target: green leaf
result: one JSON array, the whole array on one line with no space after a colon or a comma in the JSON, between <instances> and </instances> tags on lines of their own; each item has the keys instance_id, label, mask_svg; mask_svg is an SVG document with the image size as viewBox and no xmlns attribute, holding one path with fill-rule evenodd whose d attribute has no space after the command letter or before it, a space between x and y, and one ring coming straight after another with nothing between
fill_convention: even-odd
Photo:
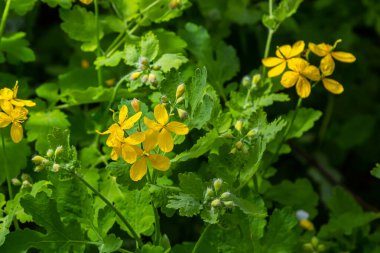
<instances>
[{"instance_id":1,"label":"green leaf","mask_svg":"<svg viewBox=\"0 0 380 253\"><path fill-rule=\"evenodd\" d=\"M315 122L322 116L322 112L320 111L309 108L299 108L295 119L291 128L290 128L286 139L297 138L302 137L303 133L307 131L313 127ZM295 111L291 111L287 116L286 118L287 122L290 122L293 116L294 112Z\"/></svg>"},{"instance_id":2,"label":"green leaf","mask_svg":"<svg viewBox=\"0 0 380 253\"><path fill-rule=\"evenodd\" d=\"M135 45L133 45L127 44L124 50L125 62L127 65L134 66L136 65L139 58L140 54Z\"/></svg>"},{"instance_id":3,"label":"green leaf","mask_svg":"<svg viewBox=\"0 0 380 253\"><path fill-rule=\"evenodd\" d=\"M197 214L202 210L202 206L200 202L197 200L191 195L190 194L180 193L179 195L169 196L169 201L166 207L176 209L180 210L179 211L179 215L182 216L191 217Z\"/></svg>"},{"instance_id":4,"label":"green leaf","mask_svg":"<svg viewBox=\"0 0 380 253\"><path fill-rule=\"evenodd\" d=\"M8 60L12 62L16 62L14 61L19 60L23 62L30 62L35 61L35 55L33 51L27 46L29 46L29 42L25 39L23 38L27 35L23 32L19 32L13 34L8 37L1 37L0 51L6 52Z\"/></svg>"},{"instance_id":5,"label":"green leaf","mask_svg":"<svg viewBox=\"0 0 380 253\"><path fill-rule=\"evenodd\" d=\"M124 56L124 52L120 51L117 51L108 57L106 56L101 56L96 59L94 63L96 66L98 68L102 66L113 67L117 66L121 60Z\"/></svg>"},{"instance_id":6,"label":"green leaf","mask_svg":"<svg viewBox=\"0 0 380 253\"><path fill-rule=\"evenodd\" d=\"M41 98L42 98L46 99L49 103L50 105L54 105L59 99L60 97L58 93L58 85L54 83L45 83L41 85L36 89L36 94Z\"/></svg>"},{"instance_id":7,"label":"green leaf","mask_svg":"<svg viewBox=\"0 0 380 253\"><path fill-rule=\"evenodd\" d=\"M281 23L286 19L290 17L294 14L295 14L299 6L302 2L304 0L281 0L280 4L274 9L272 16L266 15L263 16L262 20L264 25L270 29L274 31L277 30Z\"/></svg>"},{"instance_id":8,"label":"green leaf","mask_svg":"<svg viewBox=\"0 0 380 253\"><path fill-rule=\"evenodd\" d=\"M141 52L141 56L144 57L148 58L149 61L153 61L156 57L158 55L159 47L159 42L154 34L151 31L147 33L141 38L140 44Z\"/></svg>"},{"instance_id":9,"label":"green leaf","mask_svg":"<svg viewBox=\"0 0 380 253\"><path fill-rule=\"evenodd\" d=\"M114 9L117 13L123 20L124 21L128 21L134 18L138 15L139 7L139 1L135 0L112 0L111 2L113 3L115 7Z\"/></svg>"},{"instance_id":10,"label":"green leaf","mask_svg":"<svg viewBox=\"0 0 380 253\"><path fill-rule=\"evenodd\" d=\"M267 214L264 202L261 198L257 196L253 198L248 200L234 196L232 196L232 200L235 204L237 206L241 209L242 212L249 216L260 218L264 219L267 215Z\"/></svg>"},{"instance_id":11,"label":"green leaf","mask_svg":"<svg viewBox=\"0 0 380 253\"><path fill-rule=\"evenodd\" d=\"M99 252L104 253L109 253L114 252L119 250L122 245L123 241L119 238L114 235L115 234L110 234L103 239L103 244L99 245Z\"/></svg>"},{"instance_id":12,"label":"green leaf","mask_svg":"<svg viewBox=\"0 0 380 253\"><path fill-rule=\"evenodd\" d=\"M275 94L270 94L259 97L258 98L254 100L254 111L256 111L261 108L270 106L271 105L275 102L283 102L290 101L290 99L288 95L287 94L279 93L273 93Z\"/></svg>"},{"instance_id":13,"label":"green leaf","mask_svg":"<svg viewBox=\"0 0 380 253\"><path fill-rule=\"evenodd\" d=\"M313 219L317 213L316 208L318 204L318 195L315 193L311 184L307 179L298 179L293 183L287 180L285 180L279 184L268 188L268 190L264 195L270 200L278 202L285 206L289 206L294 208L296 210L304 210L308 212Z\"/></svg>"},{"instance_id":14,"label":"green leaf","mask_svg":"<svg viewBox=\"0 0 380 253\"><path fill-rule=\"evenodd\" d=\"M59 5L61 7L65 9L70 9L72 5L73 0L43 0L41 1L49 5L49 7L55 8L56 7Z\"/></svg>"},{"instance_id":15,"label":"green leaf","mask_svg":"<svg viewBox=\"0 0 380 253\"><path fill-rule=\"evenodd\" d=\"M157 246L146 244L141 248L141 253L163 253L165 252L164 248L160 246Z\"/></svg>"},{"instance_id":16,"label":"green leaf","mask_svg":"<svg viewBox=\"0 0 380 253\"><path fill-rule=\"evenodd\" d=\"M200 201L203 200L205 188L206 188L205 185L202 180L197 174L190 172L188 173L182 173L178 175L179 179L179 185L183 192L195 198L195 199Z\"/></svg>"},{"instance_id":17,"label":"green leaf","mask_svg":"<svg viewBox=\"0 0 380 253\"><path fill-rule=\"evenodd\" d=\"M64 129L69 127L70 125L69 121L67 120L67 116L62 112L58 110L54 110L50 111L45 111L31 112L30 118L28 120L25 127L28 132L28 141L36 141L36 148L39 153L43 154L48 150L49 146L46 136L46 134L54 128L60 128Z\"/></svg>"},{"instance_id":18,"label":"green leaf","mask_svg":"<svg viewBox=\"0 0 380 253\"><path fill-rule=\"evenodd\" d=\"M159 42L159 55L168 54L177 54L179 53L184 54L187 43L175 33L171 31L169 31L165 30L161 28L153 31L157 38Z\"/></svg>"},{"instance_id":19,"label":"green leaf","mask_svg":"<svg viewBox=\"0 0 380 253\"><path fill-rule=\"evenodd\" d=\"M86 10L86 8L81 7L77 4L73 9L69 10L60 9L60 16L63 21L61 25L62 30L66 32L70 38L81 42L90 43L96 43L97 39L97 31L96 24L97 24L94 13ZM100 26L99 36L100 38L104 35ZM96 49L96 47L91 50L91 51Z\"/></svg>"},{"instance_id":20,"label":"green leaf","mask_svg":"<svg viewBox=\"0 0 380 253\"><path fill-rule=\"evenodd\" d=\"M37 0L12 0L11 2L11 6L10 8L15 11L18 15L22 16L26 14L28 12L32 10Z\"/></svg>"},{"instance_id":21,"label":"green leaf","mask_svg":"<svg viewBox=\"0 0 380 253\"><path fill-rule=\"evenodd\" d=\"M176 8L170 8L169 4L171 0L164 0L160 1L156 4L152 4L152 0L140 0L139 3L141 12L143 12L144 16L145 17L152 22L158 23L168 21L172 19L182 15L183 10L191 6L190 2L187 0L183 0L178 4Z\"/></svg>"},{"instance_id":22,"label":"green leaf","mask_svg":"<svg viewBox=\"0 0 380 253\"><path fill-rule=\"evenodd\" d=\"M9 177L12 178L17 177L22 169L26 168L28 160L29 160L31 153L30 147L27 144L25 140L19 143L14 143L9 139L5 139L5 149L6 157L4 156L4 152L0 151L0 164L4 165L0 167L0 183L4 182L7 174L5 166L7 166L7 170L9 171ZM3 134L6 132L2 130Z\"/></svg>"},{"instance_id":23,"label":"green leaf","mask_svg":"<svg viewBox=\"0 0 380 253\"><path fill-rule=\"evenodd\" d=\"M193 78L191 83L188 85L188 89L189 103L191 107L191 115L194 115L195 111L200 103L201 103L201 100L204 95L204 91L206 87L207 83L207 71L205 67L201 68L203 69L196 69L195 74Z\"/></svg>"},{"instance_id":24,"label":"green leaf","mask_svg":"<svg viewBox=\"0 0 380 253\"><path fill-rule=\"evenodd\" d=\"M161 70L165 73L171 70L172 68L177 69L183 64L187 62L188 60L185 56L178 54L164 54L154 63L160 66L161 66Z\"/></svg>"},{"instance_id":25,"label":"green leaf","mask_svg":"<svg viewBox=\"0 0 380 253\"><path fill-rule=\"evenodd\" d=\"M379 179L380 179L380 164L376 164L376 166L370 171L371 175Z\"/></svg>"}]
</instances>

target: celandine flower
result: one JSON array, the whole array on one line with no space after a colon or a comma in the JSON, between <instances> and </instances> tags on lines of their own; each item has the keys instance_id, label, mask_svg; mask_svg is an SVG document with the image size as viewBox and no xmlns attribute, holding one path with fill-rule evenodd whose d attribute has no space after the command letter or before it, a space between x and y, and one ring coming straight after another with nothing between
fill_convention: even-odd
<instances>
[{"instance_id":1,"label":"celandine flower","mask_svg":"<svg viewBox=\"0 0 380 253\"><path fill-rule=\"evenodd\" d=\"M287 45L280 46L276 51L276 56L278 57L270 57L262 59L262 62L265 67L269 67L273 68L268 72L268 77L273 77L278 76L282 73L283 73L287 65L288 60L297 57L303 52L305 45L304 41L298 41L293 44L293 46Z\"/></svg>"},{"instance_id":2,"label":"celandine flower","mask_svg":"<svg viewBox=\"0 0 380 253\"><path fill-rule=\"evenodd\" d=\"M120 142L118 138L117 138L113 140L111 145L112 149L111 155L111 159L116 160L117 160L120 155L127 163L131 163L131 164L135 162L137 157L137 154L133 146L142 143L145 139L145 134L140 132L137 132L125 138L123 138Z\"/></svg>"},{"instance_id":3,"label":"celandine flower","mask_svg":"<svg viewBox=\"0 0 380 253\"><path fill-rule=\"evenodd\" d=\"M165 171L169 169L170 165L170 160L166 157L162 155L158 154L152 154L151 152L157 145L157 141L159 134L158 132L150 129L145 132L145 140L143 143L143 150L136 146L134 146L138 157L135 163L131 166L130 171L130 178L134 181L138 181L147 174L148 162L155 169L161 171Z\"/></svg>"},{"instance_id":4,"label":"celandine flower","mask_svg":"<svg viewBox=\"0 0 380 253\"><path fill-rule=\"evenodd\" d=\"M10 134L11 134L12 142L17 143L21 141L23 137L23 129L21 124L27 119L28 110L26 108L22 107L14 107L10 104L8 104L1 106L1 107L4 112L0 112L0 128L4 128L8 126L8 125L12 123Z\"/></svg>"},{"instance_id":5,"label":"celandine flower","mask_svg":"<svg viewBox=\"0 0 380 253\"><path fill-rule=\"evenodd\" d=\"M315 81L320 80L320 73L317 67L309 64L306 60L299 58L295 58L288 61L288 66L290 70L284 73L281 79L281 83L285 88L289 88L296 85L296 89L297 93L301 98L305 98L309 96L311 91L311 87L310 83L308 79Z\"/></svg>"},{"instance_id":6,"label":"celandine flower","mask_svg":"<svg viewBox=\"0 0 380 253\"><path fill-rule=\"evenodd\" d=\"M0 92L0 105L9 107L9 105L4 105L7 104L11 104L15 106L22 107L26 106L28 107L32 107L36 105L34 101L28 100L19 99L17 98L18 88L18 83L16 80L16 83L13 89L5 88L1 89Z\"/></svg>"},{"instance_id":7,"label":"celandine flower","mask_svg":"<svg viewBox=\"0 0 380 253\"><path fill-rule=\"evenodd\" d=\"M178 135L184 135L188 134L189 130L187 126L180 122L173 121L169 123L169 116L167 110L163 104L157 104L154 109L154 114L156 121L148 119L147 117L144 117L144 123L148 128L153 130L159 132L158 137L158 144L160 149L164 152L169 152L173 150L174 143L170 131Z\"/></svg>"}]
</instances>

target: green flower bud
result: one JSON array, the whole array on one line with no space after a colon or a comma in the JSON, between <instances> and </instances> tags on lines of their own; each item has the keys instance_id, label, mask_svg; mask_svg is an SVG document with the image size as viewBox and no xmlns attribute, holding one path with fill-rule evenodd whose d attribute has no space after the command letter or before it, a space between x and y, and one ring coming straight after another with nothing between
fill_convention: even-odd
<instances>
[{"instance_id":1,"label":"green flower bud","mask_svg":"<svg viewBox=\"0 0 380 253\"><path fill-rule=\"evenodd\" d=\"M153 67L153 70L156 70L157 71L161 69L161 65L156 64L158 65L153 65L152 69Z\"/></svg>"},{"instance_id":2,"label":"green flower bud","mask_svg":"<svg viewBox=\"0 0 380 253\"><path fill-rule=\"evenodd\" d=\"M314 247L315 249L319 243L319 241L317 237L313 236L311 240L311 243Z\"/></svg>"},{"instance_id":3,"label":"green flower bud","mask_svg":"<svg viewBox=\"0 0 380 253\"><path fill-rule=\"evenodd\" d=\"M249 132L248 132L246 136L248 137L252 137L256 135L257 135L258 131L258 129L256 128L251 129Z\"/></svg>"},{"instance_id":4,"label":"green flower bud","mask_svg":"<svg viewBox=\"0 0 380 253\"><path fill-rule=\"evenodd\" d=\"M222 199L226 199L230 198L232 194L229 192L225 192L221 194L220 198Z\"/></svg>"},{"instance_id":5,"label":"green flower bud","mask_svg":"<svg viewBox=\"0 0 380 253\"><path fill-rule=\"evenodd\" d=\"M185 119L188 118L188 114L185 110L179 109L177 109L178 115L181 119Z\"/></svg>"},{"instance_id":6,"label":"green flower bud","mask_svg":"<svg viewBox=\"0 0 380 253\"><path fill-rule=\"evenodd\" d=\"M181 97L184 93L186 89L186 85L183 83L182 83L179 85L178 86L176 90L176 98L177 98Z\"/></svg>"},{"instance_id":7,"label":"green flower bud","mask_svg":"<svg viewBox=\"0 0 380 253\"><path fill-rule=\"evenodd\" d=\"M54 165L53 163L52 171L54 172L58 172L60 169L60 165L55 163Z\"/></svg>"},{"instance_id":8,"label":"green flower bud","mask_svg":"<svg viewBox=\"0 0 380 253\"><path fill-rule=\"evenodd\" d=\"M222 186L223 182L224 181L220 178L218 178L214 180L213 185L216 192L218 192Z\"/></svg>"},{"instance_id":9,"label":"green flower bud","mask_svg":"<svg viewBox=\"0 0 380 253\"><path fill-rule=\"evenodd\" d=\"M32 185L30 181L26 180L25 179L22 183L22 184L21 188L24 189L24 188L28 188L32 187Z\"/></svg>"},{"instance_id":10,"label":"green flower bud","mask_svg":"<svg viewBox=\"0 0 380 253\"><path fill-rule=\"evenodd\" d=\"M157 78L155 74L151 73L148 75L148 82L152 83L152 84L157 82Z\"/></svg>"},{"instance_id":11,"label":"green flower bud","mask_svg":"<svg viewBox=\"0 0 380 253\"><path fill-rule=\"evenodd\" d=\"M326 250L326 246L324 244L320 244L319 246L318 244L317 251L320 252L324 252Z\"/></svg>"},{"instance_id":12,"label":"green flower bud","mask_svg":"<svg viewBox=\"0 0 380 253\"><path fill-rule=\"evenodd\" d=\"M60 155L63 151L63 145L62 147L61 145L57 147L54 154L55 156L56 157Z\"/></svg>"},{"instance_id":13,"label":"green flower bud","mask_svg":"<svg viewBox=\"0 0 380 253\"><path fill-rule=\"evenodd\" d=\"M261 79L261 75L260 74L256 74L252 77L251 86L252 88L256 88L258 83L259 83Z\"/></svg>"},{"instance_id":14,"label":"green flower bud","mask_svg":"<svg viewBox=\"0 0 380 253\"><path fill-rule=\"evenodd\" d=\"M306 251L314 252L312 251L314 251L313 245L310 243L305 243L304 245L303 243L303 249Z\"/></svg>"},{"instance_id":15,"label":"green flower bud","mask_svg":"<svg viewBox=\"0 0 380 253\"><path fill-rule=\"evenodd\" d=\"M146 74L142 76L142 80L141 78L142 83L146 83L148 80L148 75Z\"/></svg>"},{"instance_id":16,"label":"green flower bud","mask_svg":"<svg viewBox=\"0 0 380 253\"><path fill-rule=\"evenodd\" d=\"M21 181L32 181L30 175L26 173L22 173L21 177Z\"/></svg>"},{"instance_id":17,"label":"green flower bud","mask_svg":"<svg viewBox=\"0 0 380 253\"><path fill-rule=\"evenodd\" d=\"M140 56L138 63L139 63L138 68L139 66L139 69L143 70L147 69L148 65L149 65L149 61L148 58L147 58L143 56L141 58Z\"/></svg>"},{"instance_id":18,"label":"green flower bud","mask_svg":"<svg viewBox=\"0 0 380 253\"><path fill-rule=\"evenodd\" d=\"M54 152L52 149L48 149L47 153L46 154L48 158L51 158L53 156Z\"/></svg>"},{"instance_id":19,"label":"green flower bud","mask_svg":"<svg viewBox=\"0 0 380 253\"><path fill-rule=\"evenodd\" d=\"M238 120L235 124L234 126L237 131L241 132L243 125L243 120Z\"/></svg>"},{"instance_id":20,"label":"green flower bud","mask_svg":"<svg viewBox=\"0 0 380 253\"><path fill-rule=\"evenodd\" d=\"M179 104L185 100L185 97L181 96L183 97L178 97L180 98L176 99L176 103Z\"/></svg>"},{"instance_id":21,"label":"green flower bud","mask_svg":"<svg viewBox=\"0 0 380 253\"><path fill-rule=\"evenodd\" d=\"M247 75L243 77L241 82L244 87L245 87L249 86L250 82L251 81L249 75L248 77Z\"/></svg>"},{"instance_id":22,"label":"green flower bud","mask_svg":"<svg viewBox=\"0 0 380 253\"><path fill-rule=\"evenodd\" d=\"M173 10L179 7L181 3L181 0L171 0L169 3L169 8Z\"/></svg>"},{"instance_id":23,"label":"green flower bud","mask_svg":"<svg viewBox=\"0 0 380 253\"><path fill-rule=\"evenodd\" d=\"M140 101L138 99L134 98L131 102L131 104L133 108L136 113L139 112L140 112Z\"/></svg>"},{"instance_id":24,"label":"green flower bud","mask_svg":"<svg viewBox=\"0 0 380 253\"><path fill-rule=\"evenodd\" d=\"M235 205L236 204L232 201L225 201L222 203L226 206L225 207L229 208L233 208Z\"/></svg>"},{"instance_id":25,"label":"green flower bud","mask_svg":"<svg viewBox=\"0 0 380 253\"><path fill-rule=\"evenodd\" d=\"M21 185L21 181L17 178L13 178L12 180L11 178L11 183L15 186L20 186Z\"/></svg>"},{"instance_id":26,"label":"green flower bud","mask_svg":"<svg viewBox=\"0 0 380 253\"><path fill-rule=\"evenodd\" d=\"M214 207L220 207L222 203L221 203L220 199L215 199L211 202L211 206Z\"/></svg>"},{"instance_id":27,"label":"green flower bud","mask_svg":"<svg viewBox=\"0 0 380 253\"><path fill-rule=\"evenodd\" d=\"M242 141L239 141L235 143L235 146L237 150L241 150L242 149L244 144L243 143Z\"/></svg>"},{"instance_id":28,"label":"green flower bud","mask_svg":"<svg viewBox=\"0 0 380 253\"><path fill-rule=\"evenodd\" d=\"M237 148L232 148L230 152L230 154L235 154L237 150L235 149Z\"/></svg>"},{"instance_id":29,"label":"green flower bud","mask_svg":"<svg viewBox=\"0 0 380 253\"><path fill-rule=\"evenodd\" d=\"M163 105L164 104L168 102L168 99L166 95L162 95L164 96L161 96L160 101Z\"/></svg>"},{"instance_id":30,"label":"green flower bud","mask_svg":"<svg viewBox=\"0 0 380 253\"><path fill-rule=\"evenodd\" d=\"M44 160L47 160L43 157L38 155L36 155L31 159L34 164L38 165L42 163L43 163Z\"/></svg>"},{"instance_id":31,"label":"green flower bud","mask_svg":"<svg viewBox=\"0 0 380 253\"><path fill-rule=\"evenodd\" d=\"M141 76L142 72L140 71L138 72L134 72L130 75L130 79L132 80L136 80Z\"/></svg>"},{"instance_id":32,"label":"green flower bud","mask_svg":"<svg viewBox=\"0 0 380 253\"><path fill-rule=\"evenodd\" d=\"M230 139L234 138L233 134L232 134L228 132L222 134L218 137Z\"/></svg>"},{"instance_id":33,"label":"green flower bud","mask_svg":"<svg viewBox=\"0 0 380 253\"><path fill-rule=\"evenodd\" d=\"M206 190L205 194L205 198L208 199L212 197L214 197L215 194L212 188L210 187L209 186Z\"/></svg>"},{"instance_id":34,"label":"green flower bud","mask_svg":"<svg viewBox=\"0 0 380 253\"><path fill-rule=\"evenodd\" d=\"M44 166L38 165L37 165L34 170L34 172L42 172L40 171L44 170Z\"/></svg>"}]
</instances>

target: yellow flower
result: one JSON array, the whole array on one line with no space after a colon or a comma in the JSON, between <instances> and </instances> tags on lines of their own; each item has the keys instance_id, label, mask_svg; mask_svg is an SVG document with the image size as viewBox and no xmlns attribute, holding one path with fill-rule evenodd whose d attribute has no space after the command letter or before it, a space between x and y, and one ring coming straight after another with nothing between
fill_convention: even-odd
<instances>
[{"instance_id":1,"label":"yellow flower","mask_svg":"<svg viewBox=\"0 0 380 253\"><path fill-rule=\"evenodd\" d=\"M33 101L29 100L25 100L19 99L17 98L18 88L18 83L16 80L16 83L13 89L12 90L8 88L2 88L0 91L0 106L4 106L9 107L11 104L18 107L22 107L26 106L31 107L36 105ZM4 105L4 104L8 104L9 105Z\"/></svg>"},{"instance_id":2,"label":"yellow flower","mask_svg":"<svg viewBox=\"0 0 380 253\"><path fill-rule=\"evenodd\" d=\"M323 77L322 80L323 86L330 92L334 94L341 94L344 90L343 86L337 81L329 78Z\"/></svg>"},{"instance_id":3,"label":"yellow flower","mask_svg":"<svg viewBox=\"0 0 380 253\"><path fill-rule=\"evenodd\" d=\"M140 132L137 132L125 138L124 137L121 141L118 139L113 140L112 145L111 159L113 160L117 160L120 155L126 162L131 164L135 162L137 158L137 154L136 151L133 146L142 143L145 139L145 134Z\"/></svg>"},{"instance_id":4,"label":"yellow flower","mask_svg":"<svg viewBox=\"0 0 380 253\"><path fill-rule=\"evenodd\" d=\"M317 67L309 64L306 60L299 58L296 58L289 60L288 65L289 70L284 73L281 79L281 83L285 88L289 88L296 85L297 94L302 98L306 98L310 95L311 87L310 83L308 79L315 81L320 80L320 73Z\"/></svg>"},{"instance_id":5,"label":"yellow flower","mask_svg":"<svg viewBox=\"0 0 380 253\"><path fill-rule=\"evenodd\" d=\"M305 45L304 41L296 41L292 46L288 45L284 45L280 47L276 50L276 56L278 57L270 57L262 59L262 62L265 67L272 67L272 68L268 73L268 77L272 77L279 76L285 69L287 65L288 60L297 57L303 52Z\"/></svg>"},{"instance_id":6,"label":"yellow flower","mask_svg":"<svg viewBox=\"0 0 380 253\"><path fill-rule=\"evenodd\" d=\"M159 132L158 137L158 144L160 149L164 152L168 152L172 151L174 144L173 139L170 132L172 132L178 135L186 135L189 131L188 127L184 124L179 122L173 121L168 123L169 119L169 116L165 107L163 104L158 104L154 109L154 114L156 121L148 119L147 117L144 117L144 122L147 127L155 131Z\"/></svg>"},{"instance_id":7,"label":"yellow flower","mask_svg":"<svg viewBox=\"0 0 380 253\"><path fill-rule=\"evenodd\" d=\"M357 59L356 58L353 54L346 52L337 51L333 51L338 43L342 41L341 40L337 40L333 46L325 43L321 43L317 45L313 43L308 43L308 48L316 55L322 57L320 64L321 71L323 75L328 76L332 74L335 68L335 64L334 59L343 62L347 63L351 63L355 61Z\"/></svg>"},{"instance_id":8,"label":"yellow flower","mask_svg":"<svg viewBox=\"0 0 380 253\"><path fill-rule=\"evenodd\" d=\"M97 131L98 134L109 134L109 137L107 138L106 145L110 147L114 147L119 146L119 142L123 142L124 140L124 130L126 130L132 128L135 123L139 120L143 112L139 112L128 118L128 107L125 105L123 105L119 112L118 121L118 122L111 125L106 131L102 132Z\"/></svg>"},{"instance_id":9,"label":"yellow flower","mask_svg":"<svg viewBox=\"0 0 380 253\"><path fill-rule=\"evenodd\" d=\"M86 5L88 5L92 3L94 1L92 0L80 0L80 2Z\"/></svg>"},{"instance_id":10,"label":"yellow flower","mask_svg":"<svg viewBox=\"0 0 380 253\"><path fill-rule=\"evenodd\" d=\"M4 128L8 126L8 125L12 123L10 134L12 139L14 143L17 143L21 141L23 137L23 129L21 124L27 119L28 110L26 108L22 107L17 107L19 106L14 107L10 104L3 104L1 107L4 112L0 112L0 128Z\"/></svg>"},{"instance_id":11,"label":"yellow flower","mask_svg":"<svg viewBox=\"0 0 380 253\"><path fill-rule=\"evenodd\" d=\"M134 181L139 181L147 172L147 168L149 162L152 167L160 171L167 171L170 166L170 160L166 157L162 155L158 154L151 154L152 149L156 147L157 145L159 133L149 128L145 133L146 138L143 144L143 150L136 146L133 147L136 151L138 158L135 163L131 166L130 173L130 178Z\"/></svg>"}]
</instances>

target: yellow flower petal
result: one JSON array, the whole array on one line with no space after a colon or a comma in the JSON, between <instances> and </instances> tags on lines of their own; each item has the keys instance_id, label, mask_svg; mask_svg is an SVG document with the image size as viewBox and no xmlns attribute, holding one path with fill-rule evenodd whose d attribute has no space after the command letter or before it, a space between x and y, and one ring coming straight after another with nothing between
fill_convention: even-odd
<instances>
[{"instance_id":1,"label":"yellow flower petal","mask_svg":"<svg viewBox=\"0 0 380 253\"><path fill-rule=\"evenodd\" d=\"M144 152L142 149L137 146L131 146L135 151L137 155L137 157L139 157L143 156Z\"/></svg>"},{"instance_id":2,"label":"yellow flower petal","mask_svg":"<svg viewBox=\"0 0 380 253\"><path fill-rule=\"evenodd\" d=\"M322 43L317 45L313 43L309 43L308 46L308 47L312 53L313 52L316 55L320 57L322 57L326 56L329 52L328 47L326 47L326 44Z\"/></svg>"},{"instance_id":3,"label":"yellow flower petal","mask_svg":"<svg viewBox=\"0 0 380 253\"><path fill-rule=\"evenodd\" d=\"M173 139L171 136L170 132L163 128L159 134L158 137L158 144L160 149L164 152L169 152L173 150L174 142L173 144Z\"/></svg>"},{"instance_id":4,"label":"yellow flower petal","mask_svg":"<svg viewBox=\"0 0 380 253\"><path fill-rule=\"evenodd\" d=\"M325 77L322 81L325 88L330 92L334 94L341 94L344 90L343 86L337 81L332 79L326 78Z\"/></svg>"},{"instance_id":5,"label":"yellow flower petal","mask_svg":"<svg viewBox=\"0 0 380 253\"><path fill-rule=\"evenodd\" d=\"M320 63L320 67L323 74L323 75L327 76L331 75L334 71L335 67L335 63L330 53L323 58L322 59Z\"/></svg>"},{"instance_id":6,"label":"yellow flower petal","mask_svg":"<svg viewBox=\"0 0 380 253\"><path fill-rule=\"evenodd\" d=\"M339 61L347 63L351 63L355 61L356 61L356 57L352 54L347 52L336 51L331 53L334 58Z\"/></svg>"},{"instance_id":7,"label":"yellow flower petal","mask_svg":"<svg viewBox=\"0 0 380 253\"><path fill-rule=\"evenodd\" d=\"M112 150L110 156L112 160L116 161L121 153L121 148L119 147L116 147L112 148Z\"/></svg>"},{"instance_id":8,"label":"yellow flower petal","mask_svg":"<svg viewBox=\"0 0 380 253\"><path fill-rule=\"evenodd\" d=\"M127 144L123 144L121 149L121 153L122 157L126 162L131 164L135 162L137 158L137 156L136 152L132 147Z\"/></svg>"},{"instance_id":9,"label":"yellow flower petal","mask_svg":"<svg viewBox=\"0 0 380 253\"><path fill-rule=\"evenodd\" d=\"M304 41L298 41L293 44L289 57L290 58L296 57L298 56L304 51L305 45Z\"/></svg>"},{"instance_id":10,"label":"yellow flower petal","mask_svg":"<svg viewBox=\"0 0 380 253\"><path fill-rule=\"evenodd\" d=\"M277 66L271 69L268 73L268 77L274 77L278 76L285 70L286 66L286 61L283 62Z\"/></svg>"},{"instance_id":11,"label":"yellow flower petal","mask_svg":"<svg viewBox=\"0 0 380 253\"><path fill-rule=\"evenodd\" d=\"M2 128L6 127L12 122L12 118L10 116L3 112L0 112L0 128Z\"/></svg>"},{"instance_id":12,"label":"yellow flower petal","mask_svg":"<svg viewBox=\"0 0 380 253\"><path fill-rule=\"evenodd\" d=\"M7 88L2 88L0 91L0 99L9 100L11 100L13 97L13 91L11 89Z\"/></svg>"},{"instance_id":13,"label":"yellow flower petal","mask_svg":"<svg viewBox=\"0 0 380 253\"><path fill-rule=\"evenodd\" d=\"M282 59L275 57L270 57L262 59L262 64L266 67L273 67L278 65L282 63L283 61L284 63L284 59Z\"/></svg>"},{"instance_id":14,"label":"yellow flower petal","mask_svg":"<svg viewBox=\"0 0 380 253\"><path fill-rule=\"evenodd\" d=\"M125 137L125 142L130 145L137 145L141 143L145 140L145 134L141 132L137 132L133 134L126 138Z\"/></svg>"},{"instance_id":15,"label":"yellow flower petal","mask_svg":"<svg viewBox=\"0 0 380 253\"><path fill-rule=\"evenodd\" d=\"M297 82L296 87L297 93L301 98L305 98L309 96L311 91L311 86L308 80L305 78L301 76L300 77Z\"/></svg>"},{"instance_id":16,"label":"yellow flower petal","mask_svg":"<svg viewBox=\"0 0 380 253\"><path fill-rule=\"evenodd\" d=\"M302 74L306 77L311 80L316 81L320 80L320 74L319 70L316 66L312 65L308 65L302 72Z\"/></svg>"},{"instance_id":17,"label":"yellow flower petal","mask_svg":"<svg viewBox=\"0 0 380 253\"><path fill-rule=\"evenodd\" d=\"M125 120L121 126L121 128L125 130L128 129L132 128L135 123L139 120L142 114L142 112L139 112L135 114L126 120Z\"/></svg>"},{"instance_id":18,"label":"yellow flower petal","mask_svg":"<svg viewBox=\"0 0 380 253\"><path fill-rule=\"evenodd\" d=\"M154 168L161 171L166 171L169 169L170 165L170 161L167 157L157 154L152 154L154 155L150 155L148 158Z\"/></svg>"},{"instance_id":19,"label":"yellow flower petal","mask_svg":"<svg viewBox=\"0 0 380 253\"><path fill-rule=\"evenodd\" d=\"M276 56L283 59L288 59L290 58L292 49L290 45L282 45L284 46L280 46L276 51Z\"/></svg>"},{"instance_id":20,"label":"yellow flower petal","mask_svg":"<svg viewBox=\"0 0 380 253\"><path fill-rule=\"evenodd\" d=\"M293 71L286 71L282 77L280 82L285 88L289 88L295 85L299 77L299 74Z\"/></svg>"},{"instance_id":21,"label":"yellow flower petal","mask_svg":"<svg viewBox=\"0 0 380 253\"><path fill-rule=\"evenodd\" d=\"M144 124L150 129L157 131L161 130L162 126L153 120L150 119L146 117L144 117Z\"/></svg>"},{"instance_id":22,"label":"yellow flower petal","mask_svg":"<svg viewBox=\"0 0 380 253\"><path fill-rule=\"evenodd\" d=\"M130 178L134 181L138 181L144 177L147 171L147 162L145 157L143 157L135 162L131 167L130 170Z\"/></svg>"},{"instance_id":23,"label":"yellow flower petal","mask_svg":"<svg viewBox=\"0 0 380 253\"><path fill-rule=\"evenodd\" d=\"M180 122L179 122L174 121L167 124L166 127L169 131L173 132L178 135L184 135L188 134L189 130L189 128L184 124Z\"/></svg>"},{"instance_id":24,"label":"yellow flower petal","mask_svg":"<svg viewBox=\"0 0 380 253\"><path fill-rule=\"evenodd\" d=\"M154 115L156 119L159 124L164 125L169 121L169 116L165 107L163 104L159 104L155 106L154 111Z\"/></svg>"},{"instance_id":25,"label":"yellow flower petal","mask_svg":"<svg viewBox=\"0 0 380 253\"><path fill-rule=\"evenodd\" d=\"M13 122L11 128L11 132L10 130L11 137L14 143L17 143L21 141L23 137L23 129L20 123L16 122Z\"/></svg>"},{"instance_id":26,"label":"yellow flower petal","mask_svg":"<svg viewBox=\"0 0 380 253\"><path fill-rule=\"evenodd\" d=\"M293 58L289 60L288 61L288 68L296 72L302 72L308 65L309 67L309 63L305 60L301 58Z\"/></svg>"},{"instance_id":27,"label":"yellow flower petal","mask_svg":"<svg viewBox=\"0 0 380 253\"><path fill-rule=\"evenodd\" d=\"M151 151L153 149L157 146L158 142L158 132L151 129L150 129L145 132L145 140L143 144L144 146L144 150L147 152Z\"/></svg>"},{"instance_id":28,"label":"yellow flower petal","mask_svg":"<svg viewBox=\"0 0 380 253\"><path fill-rule=\"evenodd\" d=\"M120 110L119 112L118 121L119 125L122 125L126 118L127 118L128 114L128 107L125 105L123 105Z\"/></svg>"},{"instance_id":29,"label":"yellow flower petal","mask_svg":"<svg viewBox=\"0 0 380 253\"><path fill-rule=\"evenodd\" d=\"M9 101L5 100L0 100L0 106L3 111L8 114L11 115L13 111L14 110L12 105Z\"/></svg>"}]
</instances>

